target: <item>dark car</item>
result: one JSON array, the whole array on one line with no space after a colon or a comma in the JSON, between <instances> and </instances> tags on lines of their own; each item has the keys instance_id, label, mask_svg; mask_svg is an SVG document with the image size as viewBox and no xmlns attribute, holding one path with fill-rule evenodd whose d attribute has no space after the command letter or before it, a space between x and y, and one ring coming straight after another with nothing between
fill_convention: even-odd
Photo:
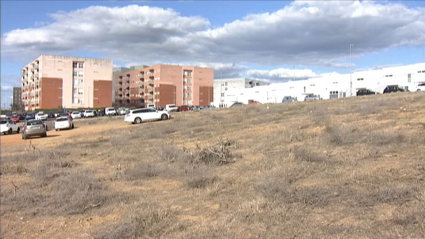
<instances>
[{"instance_id":1,"label":"dark car","mask_svg":"<svg viewBox=\"0 0 425 239\"><path fill-rule=\"evenodd\" d=\"M282 100L282 103L297 102L297 99L293 97L289 96L285 96Z\"/></svg>"},{"instance_id":2,"label":"dark car","mask_svg":"<svg viewBox=\"0 0 425 239\"><path fill-rule=\"evenodd\" d=\"M33 114L28 114L25 116L25 120L30 120L35 119L35 115Z\"/></svg>"},{"instance_id":3,"label":"dark car","mask_svg":"<svg viewBox=\"0 0 425 239\"><path fill-rule=\"evenodd\" d=\"M188 111L192 110L192 107L187 105L185 105L178 107L178 110L176 110L180 112L184 111Z\"/></svg>"},{"instance_id":4,"label":"dark car","mask_svg":"<svg viewBox=\"0 0 425 239\"><path fill-rule=\"evenodd\" d=\"M384 89L383 93L401 92L404 92L405 90L397 85L390 85L392 86L388 86Z\"/></svg>"},{"instance_id":5,"label":"dark car","mask_svg":"<svg viewBox=\"0 0 425 239\"><path fill-rule=\"evenodd\" d=\"M371 95L375 94L375 92L368 89L360 89L358 90L356 95L359 96L367 95Z\"/></svg>"},{"instance_id":6,"label":"dark car","mask_svg":"<svg viewBox=\"0 0 425 239\"><path fill-rule=\"evenodd\" d=\"M232 107L245 106L245 104L241 102L236 102L229 107Z\"/></svg>"}]
</instances>

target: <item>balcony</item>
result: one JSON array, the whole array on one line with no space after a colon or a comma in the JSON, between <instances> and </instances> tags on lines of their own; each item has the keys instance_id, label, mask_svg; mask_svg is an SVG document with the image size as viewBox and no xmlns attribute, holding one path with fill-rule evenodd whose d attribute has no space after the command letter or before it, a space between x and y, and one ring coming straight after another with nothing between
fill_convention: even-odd
<instances>
[{"instance_id":1,"label":"balcony","mask_svg":"<svg viewBox=\"0 0 425 239\"><path fill-rule=\"evenodd\" d=\"M147 99L148 98L149 99L153 99L153 95L148 95Z\"/></svg>"},{"instance_id":2,"label":"balcony","mask_svg":"<svg viewBox=\"0 0 425 239\"><path fill-rule=\"evenodd\" d=\"M153 90L153 87L149 87L147 88L148 92L153 92L154 88Z\"/></svg>"},{"instance_id":3,"label":"balcony","mask_svg":"<svg viewBox=\"0 0 425 239\"><path fill-rule=\"evenodd\" d=\"M149 72L146 74L150 77L153 77L154 75L154 73L153 72Z\"/></svg>"},{"instance_id":4,"label":"balcony","mask_svg":"<svg viewBox=\"0 0 425 239\"><path fill-rule=\"evenodd\" d=\"M140 78L144 78L144 74L138 74L137 76Z\"/></svg>"},{"instance_id":5,"label":"balcony","mask_svg":"<svg viewBox=\"0 0 425 239\"><path fill-rule=\"evenodd\" d=\"M154 83L154 81L152 80L148 80L148 84L153 85Z\"/></svg>"},{"instance_id":6,"label":"balcony","mask_svg":"<svg viewBox=\"0 0 425 239\"><path fill-rule=\"evenodd\" d=\"M117 82L122 82L122 78L117 78L117 80L116 78Z\"/></svg>"},{"instance_id":7,"label":"balcony","mask_svg":"<svg viewBox=\"0 0 425 239\"><path fill-rule=\"evenodd\" d=\"M127 81L129 81L129 79L131 78L127 77L122 78Z\"/></svg>"},{"instance_id":8,"label":"balcony","mask_svg":"<svg viewBox=\"0 0 425 239\"><path fill-rule=\"evenodd\" d=\"M138 92L140 93L144 93L144 89L139 89Z\"/></svg>"}]
</instances>

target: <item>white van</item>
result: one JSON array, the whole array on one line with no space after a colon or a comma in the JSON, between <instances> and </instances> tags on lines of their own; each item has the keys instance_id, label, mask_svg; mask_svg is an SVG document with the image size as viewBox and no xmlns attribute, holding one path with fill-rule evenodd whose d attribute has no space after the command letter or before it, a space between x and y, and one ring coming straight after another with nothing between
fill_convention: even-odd
<instances>
[{"instance_id":1,"label":"white van","mask_svg":"<svg viewBox=\"0 0 425 239\"><path fill-rule=\"evenodd\" d=\"M116 108L111 107L107 107L106 109L105 107L105 115L108 116L112 115L116 115L117 113L115 109Z\"/></svg>"},{"instance_id":2,"label":"white van","mask_svg":"<svg viewBox=\"0 0 425 239\"><path fill-rule=\"evenodd\" d=\"M146 108L151 108L156 109L155 104L147 104Z\"/></svg>"}]
</instances>

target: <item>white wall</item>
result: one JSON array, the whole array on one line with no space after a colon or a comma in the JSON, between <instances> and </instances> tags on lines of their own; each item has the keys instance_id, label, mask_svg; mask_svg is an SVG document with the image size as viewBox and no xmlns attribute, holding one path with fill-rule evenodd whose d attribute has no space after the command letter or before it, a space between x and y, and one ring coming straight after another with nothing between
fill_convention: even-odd
<instances>
[{"instance_id":1,"label":"white wall","mask_svg":"<svg viewBox=\"0 0 425 239\"><path fill-rule=\"evenodd\" d=\"M354 97L358 89L365 88L381 93L387 85L398 85L401 87L407 87L411 91L416 91L417 84L425 82L425 63L419 63L417 64L385 68L374 70L354 72L351 75L352 89L350 89L350 74L334 75L325 76L298 81L291 81L283 83L276 83L265 86L258 86L251 88L244 88L245 86L238 84L233 85L226 91L220 88L216 88L217 84L215 82L214 94L220 96L221 93L224 93L224 97L214 98L214 105L219 106L219 99L223 100L227 107L237 101L247 104L249 100L254 100L263 103L281 103L284 96L290 96L295 97L302 102L307 94L318 94L322 99L330 99L330 91L338 92L339 97L345 96L349 97L351 92ZM410 75L410 83L409 80L409 73Z\"/></svg>"}]
</instances>

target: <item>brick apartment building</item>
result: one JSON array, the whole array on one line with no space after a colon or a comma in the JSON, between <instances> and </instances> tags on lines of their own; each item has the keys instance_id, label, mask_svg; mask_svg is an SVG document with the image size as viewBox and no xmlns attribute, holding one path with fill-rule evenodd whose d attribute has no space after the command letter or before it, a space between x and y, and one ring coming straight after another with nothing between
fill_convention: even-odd
<instances>
[{"instance_id":1,"label":"brick apartment building","mask_svg":"<svg viewBox=\"0 0 425 239\"><path fill-rule=\"evenodd\" d=\"M118 106L143 107L147 104L153 103L157 107L165 107L166 104L175 104L179 106L183 105L206 106L210 105L213 100L213 86L214 70L211 68L207 68L162 64L149 67L138 69L116 74L115 97L115 104Z\"/></svg>"},{"instance_id":2,"label":"brick apartment building","mask_svg":"<svg viewBox=\"0 0 425 239\"><path fill-rule=\"evenodd\" d=\"M22 73L21 84L22 92L21 97L25 110L48 109L61 107L70 108L89 108L106 107L112 105L112 71L113 65L112 60L92 58L69 57L49 55L42 55L21 69Z\"/></svg>"},{"instance_id":3,"label":"brick apartment building","mask_svg":"<svg viewBox=\"0 0 425 239\"><path fill-rule=\"evenodd\" d=\"M12 102L12 109L14 109L19 110L23 108L23 106L21 96L22 91L21 87L13 87Z\"/></svg>"}]
</instances>

